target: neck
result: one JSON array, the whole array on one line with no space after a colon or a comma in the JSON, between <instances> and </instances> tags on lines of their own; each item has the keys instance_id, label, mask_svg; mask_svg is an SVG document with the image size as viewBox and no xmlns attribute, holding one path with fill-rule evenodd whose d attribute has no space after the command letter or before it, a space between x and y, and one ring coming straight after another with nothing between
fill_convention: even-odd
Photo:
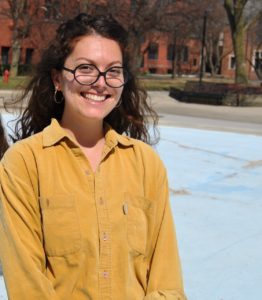
<instances>
[{"instance_id":1,"label":"neck","mask_svg":"<svg viewBox=\"0 0 262 300\"><path fill-rule=\"evenodd\" d=\"M104 139L104 134L103 121L98 121L96 120L92 121L89 120L81 123L81 122L68 121L63 117L60 123L60 124L78 143L81 147L90 148L91 148L97 145L100 141Z\"/></svg>"}]
</instances>

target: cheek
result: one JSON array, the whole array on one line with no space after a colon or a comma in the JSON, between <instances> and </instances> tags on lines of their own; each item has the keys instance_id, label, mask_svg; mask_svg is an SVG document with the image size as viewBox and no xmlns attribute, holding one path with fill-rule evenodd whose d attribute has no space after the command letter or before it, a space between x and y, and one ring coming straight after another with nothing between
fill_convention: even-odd
<instances>
[{"instance_id":1,"label":"cheek","mask_svg":"<svg viewBox=\"0 0 262 300\"><path fill-rule=\"evenodd\" d=\"M64 82L63 80L63 85L61 87L63 92L68 93L73 93L79 90L79 84L77 84L74 80L70 81L69 80L65 80Z\"/></svg>"},{"instance_id":2,"label":"cheek","mask_svg":"<svg viewBox=\"0 0 262 300\"><path fill-rule=\"evenodd\" d=\"M117 90L116 93L117 100L120 99L121 96L123 91L123 88L121 88Z\"/></svg>"}]
</instances>

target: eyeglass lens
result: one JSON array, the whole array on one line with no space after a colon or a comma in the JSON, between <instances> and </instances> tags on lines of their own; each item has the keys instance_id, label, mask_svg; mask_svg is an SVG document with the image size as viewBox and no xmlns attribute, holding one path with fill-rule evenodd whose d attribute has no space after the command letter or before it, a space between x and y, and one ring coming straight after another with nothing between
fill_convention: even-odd
<instances>
[{"instance_id":1,"label":"eyeglass lens","mask_svg":"<svg viewBox=\"0 0 262 300\"><path fill-rule=\"evenodd\" d=\"M109 68L105 73L99 71L96 66L89 64L84 64L79 66L75 69L75 79L81 84L86 85L90 85L97 81L99 76L103 76L104 75L106 83L108 85L112 87L119 87L123 86L126 82L127 76L126 72L123 67L117 67L119 66Z\"/></svg>"}]
</instances>

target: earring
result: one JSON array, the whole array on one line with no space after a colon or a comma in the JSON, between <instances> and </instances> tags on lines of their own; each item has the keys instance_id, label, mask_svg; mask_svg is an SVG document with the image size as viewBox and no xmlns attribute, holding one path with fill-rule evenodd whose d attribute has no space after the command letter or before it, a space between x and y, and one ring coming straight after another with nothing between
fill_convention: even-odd
<instances>
[{"instance_id":1,"label":"earring","mask_svg":"<svg viewBox=\"0 0 262 300\"><path fill-rule=\"evenodd\" d=\"M122 98L120 98L116 106L114 107L116 108L120 107L122 103Z\"/></svg>"},{"instance_id":2,"label":"earring","mask_svg":"<svg viewBox=\"0 0 262 300\"><path fill-rule=\"evenodd\" d=\"M56 87L54 94L53 99L54 97L54 102L57 104L61 104L63 101L64 99L62 94L62 96L59 100L57 97L57 94L58 90Z\"/></svg>"}]
</instances>

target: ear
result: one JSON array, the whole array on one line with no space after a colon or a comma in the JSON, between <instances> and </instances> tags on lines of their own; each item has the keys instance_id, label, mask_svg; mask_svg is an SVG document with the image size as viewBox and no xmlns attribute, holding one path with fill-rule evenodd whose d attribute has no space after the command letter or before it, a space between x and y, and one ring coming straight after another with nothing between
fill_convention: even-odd
<instances>
[{"instance_id":1,"label":"ear","mask_svg":"<svg viewBox=\"0 0 262 300\"><path fill-rule=\"evenodd\" d=\"M56 90L60 91L61 89L61 72L60 72L57 70L53 69L51 72L51 74L52 80Z\"/></svg>"}]
</instances>

